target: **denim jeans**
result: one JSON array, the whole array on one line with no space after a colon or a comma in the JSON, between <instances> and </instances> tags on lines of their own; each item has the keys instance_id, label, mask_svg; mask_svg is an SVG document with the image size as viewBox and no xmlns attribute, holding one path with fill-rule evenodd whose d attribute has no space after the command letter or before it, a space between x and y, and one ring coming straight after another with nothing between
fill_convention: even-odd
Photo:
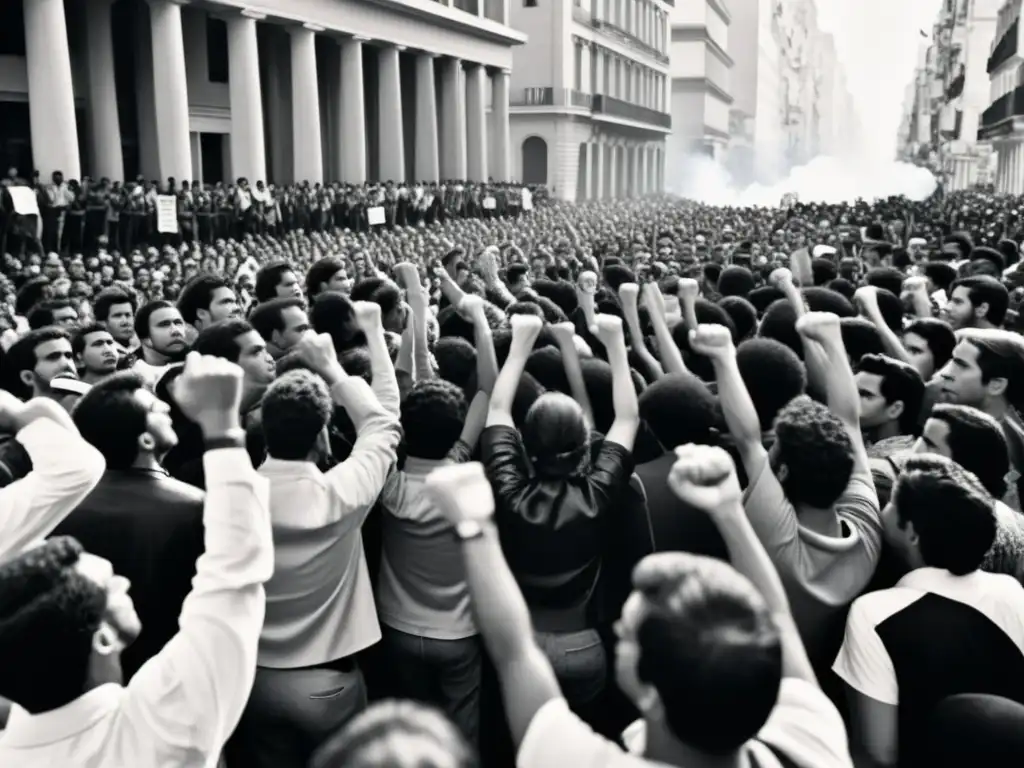
<instances>
[{"instance_id":1,"label":"denim jeans","mask_svg":"<svg viewBox=\"0 0 1024 768\"><path fill-rule=\"evenodd\" d=\"M453 640L440 640L413 635L382 625L382 651L394 696L411 699L435 706L446 714L459 728L472 746L477 747L479 732L482 647L478 636Z\"/></svg>"},{"instance_id":2,"label":"denim jeans","mask_svg":"<svg viewBox=\"0 0 1024 768\"><path fill-rule=\"evenodd\" d=\"M607 685L608 673L606 653L599 634L595 628L568 633L556 633L536 632L535 636L538 644L552 664L563 694L572 709L586 719L583 711L597 702Z\"/></svg>"},{"instance_id":3,"label":"denim jeans","mask_svg":"<svg viewBox=\"0 0 1024 768\"><path fill-rule=\"evenodd\" d=\"M367 706L367 692L362 673L357 666L346 672L327 668L277 669L257 667L253 689L240 722L225 751L228 768L284 768L288 766L306 766L317 748Z\"/></svg>"}]
</instances>

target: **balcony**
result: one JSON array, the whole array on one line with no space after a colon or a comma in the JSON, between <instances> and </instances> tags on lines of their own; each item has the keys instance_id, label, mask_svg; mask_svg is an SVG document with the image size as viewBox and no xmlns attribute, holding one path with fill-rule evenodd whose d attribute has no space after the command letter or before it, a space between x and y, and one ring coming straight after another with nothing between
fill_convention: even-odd
<instances>
[{"instance_id":1,"label":"balcony","mask_svg":"<svg viewBox=\"0 0 1024 768\"><path fill-rule=\"evenodd\" d=\"M1018 41L1020 22L1018 17L1006 31L992 50L991 56L988 58L986 71L989 75L1012 58L1018 55Z\"/></svg>"},{"instance_id":2,"label":"balcony","mask_svg":"<svg viewBox=\"0 0 1024 768\"><path fill-rule=\"evenodd\" d=\"M663 64L668 65L669 61L668 55L649 45L614 23L607 20L590 17L585 21L577 18L581 23L588 24L598 31L614 39L621 44L638 52L653 58Z\"/></svg>"},{"instance_id":3,"label":"balcony","mask_svg":"<svg viewBox=\"0 0 1024 768\"><path fill-rule=\"evenodd\" d=\"M603 95L594 95L592 98L593 112L609 116L653 125L667 129L671 128L671 115L666 113L629 103L618 99Z\"/></svg>"},{"instance_id":4,"label":"balcony","mask_svg":"<svg viewBox=\"0 0 1024 768\"><path fill-rule=\"evenodd\" d=\"M510 106L517 107L548 107L577 108L589 111L592 105L592 95L573 89L546 87L529 87L518 90L510 95Z\"/></svg>"},{"instance_id":5,"label":"balcony","mask_svg":"<svg viewBox=\"0 0 1024 768\"><path fill-rule=\"evenodd\" d=\"M982 113L979 134L979 139L993 138L1004 133L1002 124L1017 116L1024 116L1024 86L1019 86L1014 90L1007 93L998 99L987 109ZM1009 124L1010 130L1014 127Z\"/></svg>"}]
</instances>

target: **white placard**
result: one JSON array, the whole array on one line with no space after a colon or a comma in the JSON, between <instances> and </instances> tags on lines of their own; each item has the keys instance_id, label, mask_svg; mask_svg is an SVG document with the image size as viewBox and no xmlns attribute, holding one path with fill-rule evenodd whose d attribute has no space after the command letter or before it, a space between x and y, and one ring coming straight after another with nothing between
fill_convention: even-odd
<instances>
[{"instance_id":1,"label":"white placard","mask_svg":"<svg viewBox=\"0 0 1024 768\"><path fill-rule=\"evenodd\" d=\"M157 232L162 233L176 234L178 231L177 208L177 201L175 196L171 195L156 195Z\"/></svg>"},{"instance_id":2,"label":"white placard","mask_svg":"<svg viewBox=\"0 0 1024 768\"><path fill-rule=\"evenodd\" d=\"M532 193L528 189L524 188L522 191L522 206L523 210L532 210L533 206Z\"/></svg>"},{"instance_id":3,"label":"white placard","mask_svg":"<svg viewBox=\"0 0 1024 768\"><path fill-rule=\"evenodd\" d=\"M8 188L11 198L14 212L22 216L39 215L38 200L35 191L31 188L24 186L12 186Z\"/></svg>"},{"instance_id":4,"label":"white placard","mask_svg":"<svg viewBox=\"0 0 1024 768\"><path fill-rule=\"evenodd\" d=\"M382 225L386 223L385 210L383 206L375 206L367 209L368 222L370 226L378 225Z\"/></svg>"},{"instance_id":5,"label":"white placard","mask_svg":"<svg viewBox=\"0 0 1024 768\"><path fill-rule=\"evenodd\" d=\"M484 198L482 203L483 209L488 210L496 210L496 201L494 197L489 196Z\"/></svg>"}]
</instances>

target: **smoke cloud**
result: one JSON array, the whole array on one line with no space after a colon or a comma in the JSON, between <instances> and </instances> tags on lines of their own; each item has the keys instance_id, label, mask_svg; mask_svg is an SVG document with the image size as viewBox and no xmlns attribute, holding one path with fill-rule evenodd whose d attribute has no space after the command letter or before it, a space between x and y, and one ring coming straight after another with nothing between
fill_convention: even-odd
<instances>
[{"instance_id":1,"label":"smoke cloud","mask_svg":"<svg viewBox=\"0 0 1024 768\"><path fill-rule=\"evenodd\" d=\"M676 171L678 175L667 179L669 192L710 205L752 206L778 206L786 193L795 193L801 202L837 203L861 198L872 200L901 194L913 200L926 199L936 188L936 179L927 169L897 161L872 160L866 158L848 159L820 156L802 166L794 167L785 179L769 185L755 183L745 187L735 184L726 169L707 156L692 156L685 159Z\"/></svg>"}]
</instances>

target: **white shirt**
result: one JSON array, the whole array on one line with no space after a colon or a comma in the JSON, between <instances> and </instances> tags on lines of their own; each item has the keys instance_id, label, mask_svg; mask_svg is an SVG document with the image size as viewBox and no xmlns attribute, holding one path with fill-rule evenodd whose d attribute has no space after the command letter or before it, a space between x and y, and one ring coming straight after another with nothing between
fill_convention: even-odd
<instances>
[{"instance_id":1,"label":"white shirt","mask_svg":"<svg viewBox=\"0 0 1024 768\"><path fill-rule=\"evenodd\" d=\"M13 706L7 728L0 737L0 766L27 768L212 768L239 720L250 693L255 674L258 638L264 615L264 583L272 574L273 558L267 483L254 472L245 449L223 449L204 454L207 488L204 510L205 551L198 561L192 590L182 608L179 633L134 676L126 688L112 683L96 688L61 708L35 716Z\"/></svg>"},{"instance_id":2,"label":"white shirt","mask_svg":"<svg viewBox=\"0 0 1024 768\"><path fill-rule=\"evenodd\" d=\"M33 469L27 476L0 490L0 560L16 554L30 544L52 532L94 488L105 471L105 459L95 448L80 437L48 418L38 418L19 431L16 438L26 449L32 461Z\"/></svg>"}]
</instances>

